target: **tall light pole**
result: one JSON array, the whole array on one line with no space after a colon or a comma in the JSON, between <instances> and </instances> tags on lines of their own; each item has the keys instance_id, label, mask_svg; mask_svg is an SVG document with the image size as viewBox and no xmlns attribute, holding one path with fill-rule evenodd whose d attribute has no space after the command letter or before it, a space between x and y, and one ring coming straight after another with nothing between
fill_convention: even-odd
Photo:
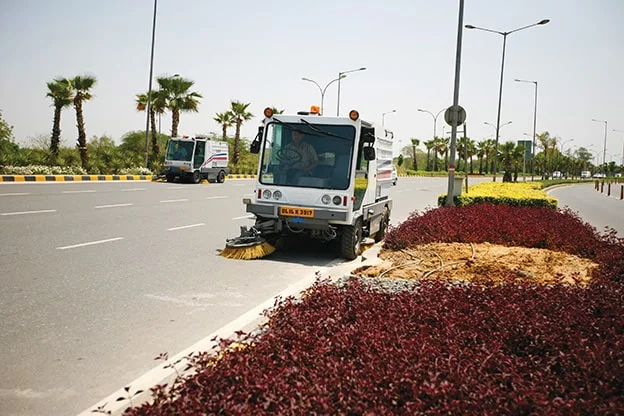
<instances>
[{"instance_id":1,"label":"tall light pole","mask_svg":"<svg viewBox=\"0 0 624 416\"><path fill-rule=\"evenodd\" d=\"M344 77L348 73L363 71L367 69L366 67L361 67L361 68L340 72L338 74L338 84L337 105L337 111L336 116L339 116L340 108L340 79Z\"/></svg>"},{"instance_id":2,"label":"tall light pole","mask_svg":"<svg viewBox=\"0 0 624 416\"><path fill-rule=\"evenodd\" d=\"M395 109L390 111L382 113L382 130L385 130L384 124L385 125L384 121L386 113L387 114L394 113L398 110Z\"/></svg>"},{"instance_id":3,"label":"tall light pole","mask_svg":"<svg viewBox=\"0 0 624 416\"><path fill-rule=\"evenodd\" d=\"M535 153L536 141L536 126L537 104L537 98L538 82L536 81L516 79L514 81L518 82L527 83L533 83L535 87L534 90L534 109L533 128L532 151L531 164L531 168L532 180L533 182L534 176Z\"/></svg>"},{"instance_id":4,"label":"tall light pole","mask_svg":"<svg viewBox=\"0 0 624 416\"><path fill-rule=\"evenodd\" d=\"M547 24L550 20L548 19L544 19L539 22L506 32L502 32L470 25L464 26L468 29L475 29L501 35L503 36L503 43L501 65L500 81L498 102L496 135L494 159L494 168L493 181L496 181L499 136L501 111L502 95L503 83L504 67L507 35L535 26Z\"/></svg>"},{"instance_id":5,"label":"tall light pole","mask_svg":"<svg viewBox=\"0 0 624 416\"><path fill-rule=\"evenodd\" d=\"M624 168L624 142L623 140L622 151L622 165ZM613 132L617 132L624 133L624 130L621 130L613 129Z\"/></svg>"},{"instance_id":6,"label":"tall light pole","mask_svg":"<svg viewBox=\"0 0 624 416\"><path fill-rule=\"evenodd\" d=\"M440 114L447 109L445 108L443 108L435 115L431 112L427 110L423 109L417 109L417 111L422 112L424 112L430 114L433 118L434 121L433 126L433 139L435 139L436 135L436 131L437 119Z\"/></svg>"},{"instance_id":7,"label":"tall light pole","mask_svg":"<svg viewBox=\"0 0 624 416\"><path fill-rule=\"evenodd\" d=\"M149 159L149 124L151 108L151 97L152 87L153 67L154 54L155 38L156 22L157 8L157 0L154 0L153 19L152 32L151 47L150 66L149 77L148 92L146 114L146 126L145 147L144 151L145 159L144 157L145 166L148 167Z\"/></svg>"},{"instance_id":8,"label":"tall light pole","mask_svg":"<svg viewBox=\"0 0 624 416\"><path fill-rule=\"evenodd\" d=\"M484 125L486 125L490 126L494 128L497 133L500 128L501 128L512 123L512 121L509 121L501 125L497 128L497 126L493 124L488 122L484 122Z\"/></svg>"},{"instance_id":9,"label":"tall light pole","mask_svg":"<svg viewBox=\"0 0 624 416\"><path fill-rule=\"evenodd\" d=\"M603 168L602 173L606 175L606 156L607 136L607 131L608 123L606 120L602 120L592 119L593 120L591 121L604 123L605 127L604 128L604 136L603 157Z\"/></svg>"},{"instance_id":10,"label":"tall light pole","mask_svg":"<svg viewBox=\"0 0 624 416\"><path fill-rule=\"evenodd\" d=\"M574 138L570 139L569 139L562 141L560 147L561 145L561 154L565 153L564 152L564 144L570 142L574 141Z\"/></svg>"},{"instance_id":11,"label":"tall light pole","mask_svg":"<svg viewBox=\"0 0 624 416\"><path fill-rule=\"evenodd\" d=\"M319 90L321 94L321 98L320 115L323 115L323 109L324 99L325 93L328 87L333 83L337 81L341 81L339 80L347 75L341 75L340 77L333 80L326 84L324 88L323 88L315 81L311 79L303 77L302 80L314 83L319 89Z\"/></svg>"}]
</instances>

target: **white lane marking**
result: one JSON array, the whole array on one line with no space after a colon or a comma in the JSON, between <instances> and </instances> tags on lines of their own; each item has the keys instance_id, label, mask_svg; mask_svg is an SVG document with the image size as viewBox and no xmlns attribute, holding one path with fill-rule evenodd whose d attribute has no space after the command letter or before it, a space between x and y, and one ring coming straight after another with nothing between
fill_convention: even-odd
<instances>
[{"instance_id":1,"label":"white lane marking","mask_svg":"<svg viewBox=\"0 0 624 416\"><path fill-rule=\"evenodd\" d=\"M190 228L195 227L203 226L206 224L204 223L199 223L197 224L187 225L185 226L175 227L167 229L169 231L173 231L177 230Z\"/></svg>"},{"instance_id":2,"label":"white lane marking","mask_svg":"<svg viewBox=\"0 0 624 416\"><path fill-rule=\"evenodd\" d=\"M0 214L1 215L5 216L14 215L33 214L39 213L43 213L56 212L56 210L40 210L38 211L30 211L14 212L4 213Z\"/></svg>"},{"instance_id":3,"label":"white lane marking","mask_svg":"<svg viewBox=\"0 0 624 416\"><path fill-rule=\"evenodd\" d=\"M97 191L93 190L78 190L80 191L73 190L69 190L71 191L63 191L62 193L66 194L83 193L93 193Z\"/></svg>"},{"instance_id":4,"label":"white lane marking","mask_svg":"<svg viewBox=\"0 0 624 416\"><path fill-rule=\"evenodd\" d=\"M59 247L56 248L59 250L63 250L92 245L100 244L115 241L121 240L124 238L122 237L117 237L115 238L114 238L102 240L90 242L67 246Z\"/></svg>"},{"instance_id":5,"label":"white lane marking","mask_svg":"<svg viewBox=\"0 0 624 416\"><path fill-rule=\"evenodd\" d=\"M131 206L134 204L132 203L125 203L121 204L103 205L95 206L96 209L108 208L121 207L127 206Z\"/></svg>"},{"instance_id":6,"label":"white lane marking","mask_svg":"<svg viewBox=\"0 0 624 416\"><path fill-rule=\"evenodd\" d=\"M2 193L4 194L0 194L0 196L14 196L29 195L29 193Z\"/></svg>"},{"instance_id":7,"label":"white lane marking","mask_svg":"<svg viewBox=\"0 0 624 416\"><path fill-rule=\"evenodd\" d=\"M206 197L206 199L221 199L228 198L228 196L208 196L210 197Z\"/></svg>"},{"instance_id":8,"label":"white lane marking","mask_svg":"<svg viewBox=\"0 0 624 416\"><path fill-rule=\"evenodd\" d=\"M175 199L173 200L161 200L160 203L165 203L182 202L189 201L189 199Z\"/></svg>"},{"instance_id":9,"label":"white lane marking","mask_svg":"<svg viewBox=\"0 0 624 416\"><path fill-rule=\"evenodd\" d=\"M232 220L247 219L251 219L255 217L252 215L248 215L244 216L236 217L232 218Z\"/></svg>"},{"instance_id":10,"label":"white lane marking","mask_svg":"<svg viewBox=\"0 0 624 416\"><path fill-rule=\"evenodd\" d=\"M250 185L247 184L235 184L231 186L235 187L246 187Z\"/></svg>"},{"instance_id":11,"label":"white lane marking","mask_svg":"<svg viewBox=\"0 0 624 416\"><path fill-rule=\"evenodd\" d=\"M175 186L171 187L167 187L166 189L185 189L188 187L182 186Z\"/></svg>"},{"instance_id":12,"label":"white lane marking","mask_svg":"<svg viewBox=\"0 0 624 416\"><path fill-rule=\"evenodd\" d=\"M139 191L146 190L146 188L129 188L125 189L122 189L122 191Z\"/></svg>"}]
</instances>

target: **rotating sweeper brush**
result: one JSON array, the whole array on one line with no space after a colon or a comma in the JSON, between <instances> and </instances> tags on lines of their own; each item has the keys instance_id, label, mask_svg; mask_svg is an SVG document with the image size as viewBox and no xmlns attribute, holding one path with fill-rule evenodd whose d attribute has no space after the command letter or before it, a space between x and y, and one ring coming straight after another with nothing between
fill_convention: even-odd
<instances>
[{"instance_id":1,"label":"rotating sweeper brush","mask_svg":"<svg viewBox=\"0 0 624 416\"><path fill-rule=\"evenodd\" d=\"M248 229L246 226L241 226L241 232L240 236L226 240L226 246L219 254L224 257L234 259L241 259L245 260L261 258L273 253L275 249L272 245L267 242L265 238L261 237L259 232L256 228L252 227Z\"/></svg>"}]
</instances>

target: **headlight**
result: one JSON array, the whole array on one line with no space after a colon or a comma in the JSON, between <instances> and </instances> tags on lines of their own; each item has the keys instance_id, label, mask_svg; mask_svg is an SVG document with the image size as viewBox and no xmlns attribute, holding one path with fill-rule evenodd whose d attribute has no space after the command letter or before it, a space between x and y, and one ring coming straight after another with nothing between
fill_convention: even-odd
<instances>
[{"instance_id":1,"label":"headlight","mask_svg":"<svg viewBox=\"0 0 624 416\"><path fill-rule=\"evenodd\" d=\"M267 189L263 191L263 198L266 199L270 199L272 195L271 191Z\"/></svg>"},{"instance_id":2,"label":"headlight","mask_svg":"<svg viewBox=\"0 0 624 416\"><path fill-rule=\"evenodd\" d=\"M326 194L322 196L321 200L323 204L329 204L331 200L331 197L328 195Z\"/></svg>"},{"instance_id":3,"label":"headlight","mask_svg":"<svg viewBox=\"0 0 624 416\"><path fill-rule=\"evenodd\" d=\"M339 196L334 196L333 199L333 203L336 205L340 205L341 203L341 197Z\"/></svg>"},{"instance_id":4,"label":"headlight","mask_svg":"<svg viewBox=\"0 0 624 416\"><path fill-rule=\"evenodd\" d=\"M273 192L273 198L276 200L280 200L282 197L282 195L281 191L277 190Z\"/></svg>"}]
</instances>

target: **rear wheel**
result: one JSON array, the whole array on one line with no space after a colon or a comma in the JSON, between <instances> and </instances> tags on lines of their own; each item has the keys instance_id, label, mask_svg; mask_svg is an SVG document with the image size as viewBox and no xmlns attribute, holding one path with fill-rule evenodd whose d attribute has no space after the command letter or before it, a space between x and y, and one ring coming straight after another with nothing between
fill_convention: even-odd
<instances>
[{"instance_id":1,"label":"rear wheel","mask_svg":"<svg viewBox=\"0 0 624 416\"><path fill-rule=\"evenodd\" d=\"M354 225L348 226L344 226L342 230L341 241L341 254L345 259L352 260L358 257L361 251L362 229L362 219L357 219Z\"/></svg>"},{"instance_id":2,"label":"rear wheel","mask_svg":"<svg viewBox=\"0 0 624 416\"><path fill-rule=\"evenodd\" d=\"M225 179L225 172L222 170L218 172L217 178L217 182L220 183L224 183Z\"/></svg>"},{"instance_id":3,"label":"rear wheel","mask_svg":"<svg viewBox=\"0 0 624 416\"><path fill-rule=\"evenodd\" d=\"M380 228L375 235L375 239L374 237L375 242L379 242L382 241L386 233L387 229L389 225L390 215L389 208L385 207L383 212L382 217L380 224Z\"/></svg>"},{"instance_id":4,"label":"rear wheel","mask_svg":"<svg viewBox=\"0 0 624 416\"><path fill-rule=\"evenodd\" d=\"M171 174L167 174L166 177L166 181L170 183L174 182L175 178L175 175Z\"/></svg>"},{"instance_id":5,"label":"rear wheel","mask_svg":"<svg viewBox=\"0 0 624 416\"><path fill-rule=\"evenodd\" d=\"M194 171L192 177L192 179L193 183L197 184L200 183L201 179L201 175L199 171Z\"/></svg>"}]
</instances>

